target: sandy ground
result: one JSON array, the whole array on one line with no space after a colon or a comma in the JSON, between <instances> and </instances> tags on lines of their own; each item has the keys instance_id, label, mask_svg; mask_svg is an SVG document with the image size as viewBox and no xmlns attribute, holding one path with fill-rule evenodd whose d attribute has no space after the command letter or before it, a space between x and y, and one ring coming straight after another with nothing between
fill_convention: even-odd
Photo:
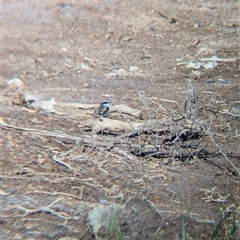
<instances>
[{"instance_id":1,"label":"sandy ground","mask_svg":"<svg viewBox=\"0 0 240 240\"><path fill-rule=\"evenodd\" d=\"M240 195L239 176L240 161L239 146L239 119L240 113L239 78L239 34L239 1L192 1L188 0L166 1L122 1L118 0L104 1L91 0L51 1L3 0L1 16L1 117L1 239L167 239L181 239L184 225L188 239L209 239L220 220L228 211L232 210L215 239L223 239L230 227L234 216L239 220ZM95 131L96 127L108 121L93 118L94 108L104 99L110 99L113 110L110 114L110 120L134 124L150 121L168 119L172 125L162 131L152 128L124 138L117 139L128 132L124 128L121 133L112 131ZM204 121L204 128L191 136L191 143L185 141L182 136L177 139L174 131L185 126L179 116L183 117L184 102L191 97L191 108L196 105L196 111L185 118ZM32 96L37 99L56 101L55 114L30 106L22 101L23 96ZM145 147L158 145L161 155L150 156ZM19 78L24 85L10 86L9 79ZM102 209L114 219L104 224ZM126 114L117 110L123 104L132 109ZM84 104L83 108L69 108L69 103ZM132 145L141 146L141 155L133 151ZM91 210L96 210L95 223L91 223ZM115 145L111 149L101 145L112 141ZM60 137L63 132L76 138ZM114 230L106 235L112 222ZM239 239L239 231L230 239ZM139 111L140 115L131 115ZM97 229L97 223L103 228Z\"/></svg>"}]
</instances>

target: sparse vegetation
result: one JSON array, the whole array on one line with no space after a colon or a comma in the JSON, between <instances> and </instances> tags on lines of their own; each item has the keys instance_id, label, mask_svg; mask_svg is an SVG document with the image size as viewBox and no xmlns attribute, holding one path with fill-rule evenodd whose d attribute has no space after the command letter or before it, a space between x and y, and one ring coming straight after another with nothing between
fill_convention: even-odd
<instances>
[{"instance_id":1,"label":"sparse vegetation","mask_svg":"<svg viewBox=\"0 0 240 240\"><path fill-rule=\"evenodd\" d=\"M0 143L1 155L0 222L2 239L61 240L65 239L102 240L211 240L235 240L239 240L239 203L240 163L239 142L240 138L239 63L239 1L196 1L184 0L170 1L164 0L132 1L122 0L100 1L55 0L49 1L6 0L2 3L1 65L0 86L1 94ZM105 114L93 114L104 99Z\"/></svg>"},{"instance_id":2,"label":"sparse vegetation","mask_svg":"<svg viewBox=\"0 0 240 240\"><path fill-rule=\"evenodd\" d=\"M240 205L238 206L231 206L224 210L223 207L221 213L222 215L220 220L212 234L210 239L213 240L223 239L224 240L234 240L239 239L240 233Z\"/></svg>"},{"instance_id":3,"label":"sparse vegetation","mask_svg":"<svg viewBox=\"0 0 240 240\"><path fill-rule=\"evenodd\" d=\"M0 81L0 89L6 89L7 85L7 82L5 81Z\"/></svg>"},{"instance_id":4,"label":"sparse vegetation","mask_svg":"<svg viewBox=\"0 0 240 240\"><path fill-rule=\"evenodd\" d=\"M108 216L106 216L108 224L107 228L106 239L122 240L123 238L123 234L121 230L121 228L117 214L117 211L115 210L111 212L109 212Z\"/></svg>"}]
</instances>

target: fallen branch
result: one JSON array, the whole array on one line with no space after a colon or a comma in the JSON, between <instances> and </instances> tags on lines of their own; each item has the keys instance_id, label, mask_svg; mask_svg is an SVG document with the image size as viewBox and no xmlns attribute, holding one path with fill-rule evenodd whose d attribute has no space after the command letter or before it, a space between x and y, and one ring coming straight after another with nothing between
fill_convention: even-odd
<instances>
[{"instance_id":1,"label":"fallen branch","mask_svg":"<svg viewBox=\"0 0 240 240\"><path fill-rule=\"evenodd\" d=\"M11 125L7 124L2 121L0 124L0 128L1 127L4 129L12 129L20 131L25 131L34 134L48 136L59 138L63 138L76 141L77 143L83 140L81 139L83 138L67 134L62 132L42 130L38 129L27 128Z\"/></svg>"},{"instance_id":2,"label":"fallen branch","mask_svg":"<svg viewBox=\"0 0 240 240\"><path fill-rule=\"evenodd\" d=\"M72 140L76 141L76 144L80 144L78 143L81 142L86 145L92 145L104 147L108 148L109 147L108 145L110 144L102 142L90 140L86 138L79 137L71 135L61 132L51 131L36 129L29 128L25 128L17 126L7 124L2 121L0 124L0 126L4 129L12 129L20 131L25 131L33 134L40 135L48 136L65 139Z\"/></svg>"}]
</instances>

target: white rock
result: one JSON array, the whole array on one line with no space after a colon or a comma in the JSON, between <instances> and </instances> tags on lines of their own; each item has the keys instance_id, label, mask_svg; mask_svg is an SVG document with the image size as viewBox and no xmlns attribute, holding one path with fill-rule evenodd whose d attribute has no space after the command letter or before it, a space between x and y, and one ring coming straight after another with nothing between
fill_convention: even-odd
<instances>
[{"instance_id":1,"label":"white rock","mask_svg":"<svg viewBox=\"0 0 240 240\"><path fill-rule=\"evenodd\" d=\"M87 70L88 71L92 69L89 65L85 63L81 63L80 66L83 70Z\"/></svg>"},{"instance_id":2,"label":"white rock","mask_svg":"<svg viewBox=\"0 0 240 240\"><path fill-rule=\"evenodd\" d=\"M55 112L54 105L58 105L57 104L54 99L53 97L51 100L47 101L36 101L32 103L31 102L31 106L35 108L36 109L40 109L48 113L52 113Z\"/></svg>"},{"instance_id":3,"label":"white rock","mask_svg":"<svg viewBox=\"0 0 240 240\"><path fill-rule=\"evenodd\" d=\"M10 89L15 90L24 90L25 86L21 79L17 78L12 78L14 79L9 79L7 82L8 85Z\"/></svg>"},{"instance_id":4,"label":"white rock","mask_svg":"<svg viewBox=\"0 0 240 240\"><path fill-rule=\"evenodd\" d=\"M190 69L188 68L195 69L199 69L201 67L201 63L199 62L195 62L189 61L191 62L187 62L186 68L187 68Z\"/></svg>"},{"instance_id":5,"label":"white rock","mask_svg":"<svg viewBox=\"0 0 240 240\"><path fill-rule=\"evenodd\" d=\"M63 52L67 52L69 50L65 47L61 47L61 49Z\"/></svg>"},{"instance_id":6,"label":"white rock","mask_svg":"<svg viewBox=\"0 0 240 240\"><path fill-rule=\"evenodd\" d=\"M130 66L129 69L130 72L137 72L139 70L137 66Z\"/></svg>"},{"instance_id":7,"label":"white rock","mask_svg":"<svg viewBox=\"0 0 240 240\"><path fill-rule=\"evenodd\" d=\"M119 77L124 77L128 76L128 72L121 68L117 69L113 69L113 71L110 71L112 72L106 74L106 76L112 77L116 77L121 76Z\"/></svg>"},{"instance_id":8,"label":"white rock","mask_svg":"<svg viewBox=\"0 0 240 240\"><path fill-rule=\"evenodd\" d=\"M211 69L217 66L219 64L216 62L208 62L204 64L203 63L203 67L206 69Z\"/></svg>"}]
</instances>

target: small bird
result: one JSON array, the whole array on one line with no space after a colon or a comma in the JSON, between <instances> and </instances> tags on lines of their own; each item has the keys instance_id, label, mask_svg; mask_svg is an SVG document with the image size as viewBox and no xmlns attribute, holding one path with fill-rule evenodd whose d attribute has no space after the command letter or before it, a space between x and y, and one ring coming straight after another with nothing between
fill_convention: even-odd
<instances>
[{"instance_id":1,"label":"small bird","mask_svg":"<svg viewBox=\"0 0 240 240\"><path fill-rule=\"evenodd\" d=\"M108 100L105 100L101 101L101 102L99 107L95 109L94 114L95 117L103 117L107 118L109 116L110 110L110 101Z\"/></svg>"}]
</instances>

